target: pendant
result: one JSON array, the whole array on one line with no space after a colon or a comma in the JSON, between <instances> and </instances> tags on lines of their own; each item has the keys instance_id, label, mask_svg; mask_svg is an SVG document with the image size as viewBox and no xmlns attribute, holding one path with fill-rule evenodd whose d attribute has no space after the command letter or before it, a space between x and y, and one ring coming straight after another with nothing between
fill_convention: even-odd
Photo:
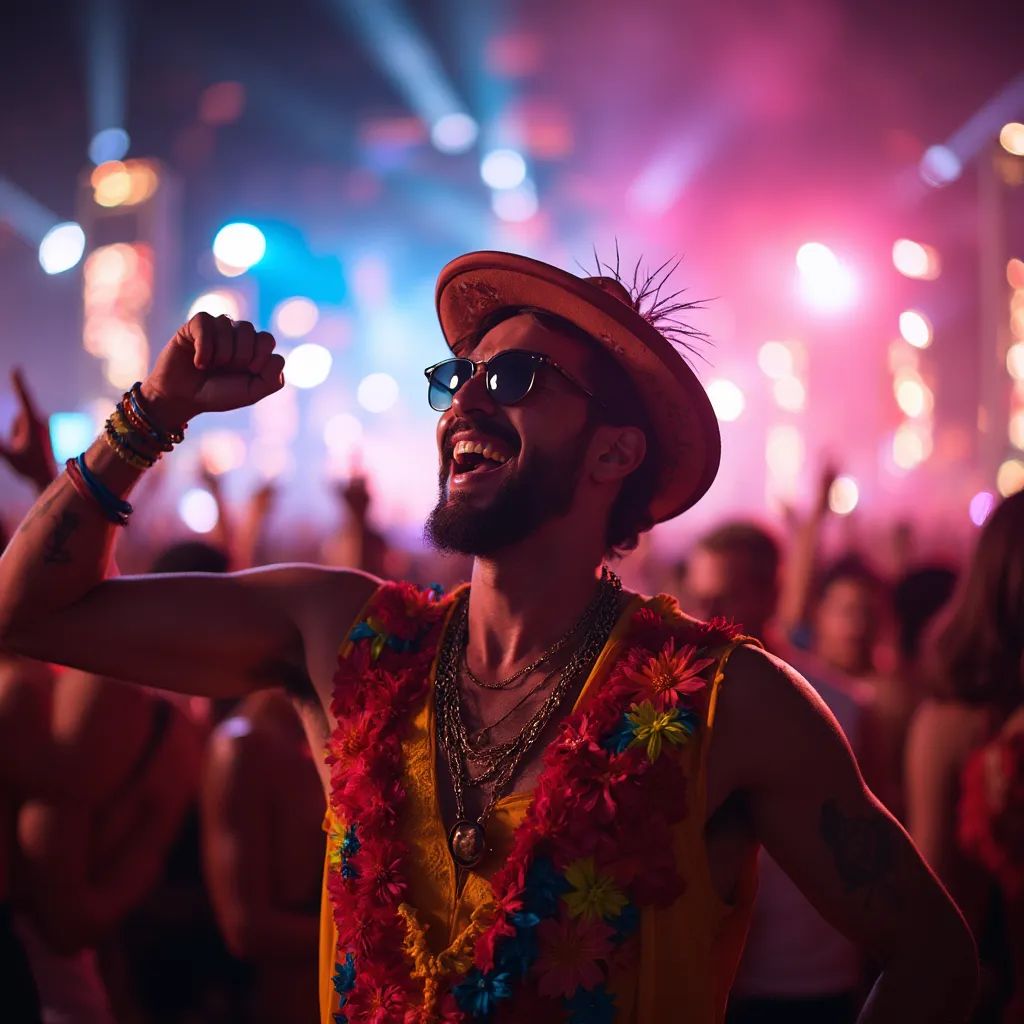
<instances>
[{"instance_id":1,"label":"pendant","mask_svg":"<svg viewBox=\"0 0 1024 1024\"><path fill-rule=\"evenodd\" d=\"M458 866L464 868L473 868L480 862L486 851L486 836L483 824L462 819L454 824L449 835L449 846L453 859Z\"/></svg>"}]
</instances>

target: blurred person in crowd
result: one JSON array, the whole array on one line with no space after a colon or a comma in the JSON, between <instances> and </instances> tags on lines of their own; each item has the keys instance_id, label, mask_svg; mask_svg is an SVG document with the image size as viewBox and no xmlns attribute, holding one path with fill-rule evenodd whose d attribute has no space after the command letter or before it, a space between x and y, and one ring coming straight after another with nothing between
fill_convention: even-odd
<instances>
[{"instance_id":1,"label":"blurred person in crowd","mask_svg":"<svg viewBox=\"0 0 1024 1024\"><path fill-rule=\"evenodd\" d=\"M919 848L956 898L976 936L986 971L977 1021L1024 1022L1024 491L1009 497L996 508L980 532L974 556L931 642L932 693L915 715L908 738L906 766L908 825Z\"/></svg>"},{"instance_id":2,"label":"blurred person in crowd","mask_svg":"<svg viewBox=\"0 0 1024 1024\"><path fill-rule=\"evenodd\" d=\"M760 841L821 911L883 965L862 1021L962 1021L973 1000L976 966L971 938L957 911L898 825L868 791L834 719L798 674L726 625L687 618L673 600L626 593L603 558L633 547L641 532L692 507L717 473L721 441L710 401L671 338L693 345L694 332L670 334L683 305L659 298L659 277L630 291L617 275L582 279L537 261L503 253L469 253L446 266L438 283L438 311L452 354L426 370L429 402L438 413L439 495L426 529L435 546L473 555L472 584L448 596L352 571L293 565L219 576L105 578L107 551L132 510L125 495L155 458L183 441L185 424L200 412L247 407L283 386L283 362L269 333L199 313L163 348L150 375L119 402L107 430L37 504L0 562L0 638L10 650L214 697L242 696L281 683L301 701L313 749L322 750L330 820L321 923L321 1019L498 1018L720 1021L749 920Z\"/></svg>"},{"instance_id":3,"label":"blurred person in crowd","mask_svg":"<svg viewBox=\"0 0 1024 1024\"><path fill-rule=\"evenodd\" d=\"M860 1004L863 960L856 946L826 921L769 853L762 851L758 863L759 882L747 942L731 994L727 1019L730 1024L760 1024L777 1021L789 1024L854 1021ZM702 537L688 559L688 594L698 615L705 618L727 617L741 624L744 631L762 639L773 653L794 657L785 644L772 635L771 626L779 594L780 548L770 533L752 522L729 522ZM865 688L798 655L793 661L831 711L859 761L865 756L870 705Z\"/></svg>"},{"instance_id":4,"label":"blurred person in crowd","mask_svg":"<svg viewBox=\"0 0 1024 1024\"><path fill-rule=\"evenodd\" d=\"M215 730L208 746L202 784L202 825L204 872L222 934L231 952L249 967L245 1020L262 1023L316 1021L317 1012L316 963L310 954L318 942L320 889L324 855L324 795L302 725L286 692L272 688L251 694Z\"/></svg>"},{"instance_id":5,"label":"blurred person in crowd","mask_svg":"<svg viewBox=\"0 0 1024 1024\"><path fill-rule=\"evenodd\" d=\"M356 568L378 576L385 576L388 548L385 537L371 524L369 516L372 500L369 484L364 472L356 472L347 480L336 485L335 492L344 509L338 530L323 543L324 563L329 566Z\"/></svg>"}]
</instances>

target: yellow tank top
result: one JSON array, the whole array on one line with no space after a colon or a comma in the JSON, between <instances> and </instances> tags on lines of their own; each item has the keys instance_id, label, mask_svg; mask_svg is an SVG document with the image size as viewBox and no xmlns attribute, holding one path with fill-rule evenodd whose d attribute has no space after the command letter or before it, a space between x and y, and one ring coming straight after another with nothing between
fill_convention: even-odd
<instances>
[{"instance_id":1,"label":"yellow tank top","mask_svg":"<svg viewBox=\"0 0 1024 1024\"><path fill-rule=\"evenodd\" d=\"M752 855L744 866L733 904L724 903L713 885L704 837L708 751L713 735L717 703L727 660L737 645L754 641L739 636L714 652L715 662L709 680L706 718L686 748L687 814L672 830L676 863L685 882L684 893L667 908L642 907L639 928L639 960L627 970L613 970L607 986L615 998L617 1024L634 1024L683 1019L689 1024L718 1024L724 1019L725 1007L747 932L756 886L756 857ZM436 657L431 668L430 688L415 713L402 744L405 801L399 830L410 851L406 902L412 905L434 957L453 944L468 926L475 910L494 898L489 881L504 862L533 799L530 793L511 793L497 802L487 828L489 855L468 875L459 892L438 797L433 685ZM662 596L650 599L636 596L629 602L583 687L573 710L585 709L622 652L624 636L636 611L646 606L665 619L693 622L681 613L673 598ZM321 1024L334 1024L340 1007L332 979L336 966L338 935L328 894L329 853L325 863L319 950ZM324 826L329 835L340 836L344 826L329 807ZM553 1017L537 1016L530 1005L532 1023L567 1018L564 1011ZM511 1020L498 1010L494 1021Z\"/></svg>"}]
</instances>

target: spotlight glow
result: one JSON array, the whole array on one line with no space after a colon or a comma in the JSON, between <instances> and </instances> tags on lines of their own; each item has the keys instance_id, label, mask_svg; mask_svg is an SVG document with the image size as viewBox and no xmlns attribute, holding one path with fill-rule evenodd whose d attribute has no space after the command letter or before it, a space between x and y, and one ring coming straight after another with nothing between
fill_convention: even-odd
<instances>
[{"instance_id":1,"label":"spotlight glow","mask_svg":"<svg viewBox=\"0 0 1024 1024\"><path fill-rule=\"evenodd\" d=\"M900 425L893 435L892 450L892 461L898 469L906 471L912 470L930 456L932 449L932 439L930 429L908 422Z\"/></svg>"},{"instance_id":2,"label":"spotlight glow","mask_svg":"<svg viewBox=\"0 0 1024 1024\"><path fill-rule=\"evenodd\" d=\"M528 179L516 188L492 191L491 203L493 212L503 221L515 223L525 222L535 216L539 208L539 203L535 187Z\"/></svg>"},{"instance_id":3,"label":"spotlight glow","mask_svg":"<svg viewBox=\"0 0 1024 1024\"><path fill-rule=\"evenodd\" d=\"M214 261L217 270L222 276L231 278L241 276L249 269L245 267L239 267L233 266L223 261L215 256Z\"/></svg>"},{"instance_id":4,"label":"spotlight glow","mask_svg":"<svg viewBox=\"0 0 1024 1024\"><path fill-rule=\"evenodd\" d=\"M938 277L941 271L941 266L937 251L932 247L907 239L899 239L893 243L892 256L894 266L902 275L913 279L932 280Z\"/></svg>"},{"instance_id":5,"label":"spotlight glow","mask_svg":"<svg viewBox=\"0 0 1024 1024\"><path fill-rule=\"evenodd\" d=\"M1007 281L1012 289L1019 290L1024 290L1024 260L1015 257L1008 260L1006 271Z\"/></svg>"},{"instance_id":6,"label":"spotlight glow","mask_svg":"<svg viewBox=\"0 0 1024 1024\"><path fill-rule=\"evenodd\" d=\"M745 398L741 389L732 381L725 379L717 379L709 382L706 391L716 416L723 422L733 422L741 416L745 408Z\"/></svg>"},{"instance_id":7,"label":"spotlight glow","mask_svg":"<svg viewBox=\"0 0 1024 1024\"><path fill-rule=\"evenodd\" d=\"M797 252L796 261L799 272L799 290L802 297L809 306L823 313L838 313L850 308L856 296L856 281L851 271L827 245L816 242L802 244Z\"/></svg>"},{"instance_id":8,"label":"spotlight glow","mask_svg":"<svg viewBox=\"0 0 1024 1024\"><path fill-rule=\"evenodd\" d=\"M240 467L244 464L247 452L246 442L239 432L226 429L210 430L200 437L200 456L205 467L213 474L220 475Z\"/></svg>"},{"instance_id":9,"label":"spotlight glow","mask_svg":"<svg viewBox=\"0 0 1024 1024\"><path fill-rule=\"evenodd\" d=\"M1003 462L998 469L996 481L998 491L1001 496L1008 497L1024 488L1024 462L1018 459L1010 459Z\"/></svg>"},{"instance_id":10,"label":"spotlight glow","mask_svg":"<svg viewBox=\"0 0 1024 1024\"><path fill-rule=\"evenodd\" d=\"M1016 156L1024 156L1024 124L1017 122L1010 122L1003 126L999 135L999 142L1006 151Z\"/></svg>"},{"instance_id":11,"label":"spotlight glow","mask_svg":"<svg viewBox=\"0 0 1024 1024\"><path fill-rule=\"evenodd\" d=\"M1024 381L1024 342L1016 342L1007 348L1006 359L1006 363L1007 371L1011 377L1018 381Z\"/></svg>"},{"instance_id":12,"label":"spotlight glow","mask_svg":"<svg viewBox=\"0 0 1024 1024\"><path fill-rule=\"evenodd\" d=\"M1024 409L1020 409L1013 413L1010 418L1008 429L1008 433L1010 441L1016 448L1024 450Z\"/></svg>"},{"instance_id":13,"label":"spotlight glow","mask_svg":"<svg viewBox=\"0 0 1024 1024\"><path fill-rule=\"evenodd\" d=\"M195 533L205 534L211 532L216 526L219 518L216 500L208 491L200 488L192 488L183 494L178 505L178 514L187 527Z\"/></svg>"},{"instance_id":14,"label":"spotlight glow","mask_svg":"<svg viewBox=\"0 0 1024 1024\"><path fill-rule=\"evenodd\" d=\"M188 320L200 312L205 312L214 317L223 315L232 320L242 320L242 298L239 293L225 289L217 289L202 294L195 299L188 312Z\"/></svg>"},{"instance_id":15,"label":"spotlight glow","mask_svg":"<svg viewBox=\"0 0 1024 1024\"><path fill-rule=\"evenodd\" d=\"M934 187L942 187L951 183L959 178L962 172L962 163L959 157L950 149L943 145L935 145L928 148L922 156L919 167L919 172L923 180L928 184Z\"/></svg>"},{"instance_id":16,"label":"spotlight glow","mask_svg":"<svg viewBox=\"0 0 1024 1024\"><path fill-rule=\"evenodd\" d=\"M131 176L125 164L117 160L110 160L99 165L91 172L90 181L94 191L94 201L101 207L112 208L126 203L131 194L132 185Z\"/></svg>"},{"instance_id":17,"label":"spotlight glow","mask_svg":"<svg viewBox=\"0 0 1024 1024\"><path fill-rule=\"evenodd\" d=\"M806 403L806 390L800 379L794 376L787 376L775 381L773 387L773 396L779 407L787 411L794 412L802 411Z\"/></svg>"},{"instance_id":18,"label":"spotlight glow","mask_svg":"<svg viewBox=\"0 0 1024 1024\"><path fill-rule=\"evenodd\" d=\"M439 151L449 154L458 154L468 151L474 144L478 136L478 125L472 117L462 112L452 112L442 116L431 126L431 141Z\"/></svg>"},{"instance_id":19,"label":"spotlight glow","mask_svg":"<svg viewBox=\"0 0 1024 1024\"><path fill-rule=\"evenodd\" d=\"M277 306L272 315L272 319L276 332L285 337L292 338L302 337L312 331L319 319L319 309L313 301L304 297L293 297L282 302Z\"/></svg>"},{"instance_id":20,"label":"spotlight glow","mask_svg":"<svg viewBox=\"0 0 1024 1024\"><path fill-rule=\"evenodd\" d=\"M899 375L894 382L894 391L897 403L901 411L910 418L917 418L931 413L934 406L934 397L931 391L920 378L913 374Z\"/></svg>"},{"instance_id":21,"label":"spotlight glow","mask_svg":"<svg viewBox=\"0 0 1024 1024\"><path fill-rule=\"evenodd\" d=\"M969 516L974 526L980 527L984 524L994 507L996 502L995 496L990 491L981 491L974 495L969 504Z\"/></svg>"},{"instance_id":22,"label":"spotlight glow","mask_svg":"<svg viewBox=\"0 0 1024 1024\"><path fill-rule=\"evenodd\" d=\"M511 149L496 149L486 154L481 162L480 171L482 179L490 188L498 190L516 188L525 181L527 172L526 162L520 153Z\"/></svg>"},{"instance_id":23,"label":"spotlight glow","mask_svg":"<svg viewBox=\"0 0 1024 1024\"><path fill-rule=\"evenodd\" d=\"M62 273L76 266L83 256L86 241L83 229L76 222L64 222L56 225L47 232L40 243L38 253L39 262L44 271L50 275Z\"/></svg>"},{"instance_id":24,"label":"spotlight glow","mask_svg":"<svg viewBox=\"0 0 1024 1024\"><path fill-rule=\"evenodd\" d=\"M329 350L315 343L304 343L296 347L286 358L284 373L286 382L302 389L310 389L318 386L326 380L330 373L333 362L333 358Z\"/></svg>"},{"instance_id":25,"label":"spotlight glow","mask_svg":"<svg viewBox=\"0 0 1024 1024\"><path fill-rule=\"evenodd\" d=\"M348 456L361 440L363 433L363 426L359 419L350 413L338 413L331 417L325 424L323 434L324 443L332 455L340 457Z\"/></svg>"},{"instance_id":26,"label":"spotlight glow","mask_svg":"<svg viewBox=\"0 0 1024 1024\"><path fill-rule=\"evenodd\" d=\"M915 310L906 310L899 314L899 328L901 336L912 346L919 349L926 349L931 345L933 338L933 331L931 323L923 313Z\"/></svg>"},{"instance_id":27,"label":"spotlight glow","mask_svg":"<svg viewBox=\"0 0 1024 1024\"><path fill-rule=\"evenodd\" d=\"M99 165L108 161L118 161L123 159L130 147L130 139L128 133L121 127L112 127L101 130L94 135L90 143L88 152L90 160L94 165Z\"/></svg>"},{"instance_id":28,"label":"spotlight glow","mask_svg":"<svg viewBox=\"0 0 1024 1024\"><path fill-rule=\"evenodd\" d=\"M794 365L793 352L784 342L776 341L768 341L761 346L758 353L758 364L763 373L772 380L779 380L793 375Z\"/></svg>"},{"instance_id":29,"label":"spotlight glow","mask_svg":"<svg viewBox=\"0 0 1024 1024\"><path fill-rule=\"evenodd\" d=\"M768 432L766 440L766 462L772 475L781 481L793 483L799 475L805 456L805 447L802 435L797 427L790 424L783 424L771 428Z\"/></svg>"},{"instance_id":30,"label":"spotlight glow","mask_svg":"<svg viewBox=\"0 0 1024 1024\"><path fill-rule=\"evenodd\" d=\"M96 429L92 416L84 412L56 412L49 416L49 433L56 463L61 466L67 459L76 456L90 446L96 435Z\"/></svg>"},{"instance_id":31,"label":"spotlight glow","mask_svg":"<svg viewBox=\"0 0 1024 1024\"><path fill-rule=\"evenodd\" d=\"M399 396L399 386L397 382L390 374L379 372L370 374L363 378L358 385L357 398L359 404L369 412L378 413L384 413L394 406Z\"/></svg>"},{"instance_id":32,"label":"spotlight glow","mask_svg":"<svg viewBox=\"0 0 1024 1024\"><path fill-rule=\"evenodd\" d=\"M842 516L849 515L857 507L859 500L859 489L857 483L852 477L843 475L836 478L829 491L828 500L830 509L834 514Z\"/></svg>"},{"instance_id":33,"label":"spotlight glow","mask_svg":"<svg viewBox=\"0 0 1024 1024\"><path fill-rule=\"evenodd\" d=\"M213 252L216 259L232 267L248 269L261 261L266 251L266 240L264 234L253 224L242 222L234 222L226 225L219 230L213 241Z\"/></svg>"}]
</instances>

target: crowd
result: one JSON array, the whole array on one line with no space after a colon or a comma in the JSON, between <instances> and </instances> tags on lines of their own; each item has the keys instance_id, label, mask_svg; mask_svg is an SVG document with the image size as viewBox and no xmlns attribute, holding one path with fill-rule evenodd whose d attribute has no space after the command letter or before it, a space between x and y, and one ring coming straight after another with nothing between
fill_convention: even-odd
<instances>
[{"instance_id":1,"label":"crowd","mask_svg":"<svg viewBox=\"0 0 1024 1024\"><path fill-rule=\"evenodd\" d=\"M316 947L324 854L322 766L302 727L303 704L290 694L288 679L240 701L188 698L5 654L0 655L0 975L7 1007L38 1001L46 1024L296 1022L317 1020ZM702 619L728 618L800 671L838 721L871 788L900 821L960 906L978 942L983 983L974 1021L1024 1021L1024 493L1006 499L990 516L966 565L905 563L882 573L862 551L824 560L822 538L832 474L825 472L815 505L780 538L755 521L723 522L660 574L686 611ZM873 966L818 914L778 865L762 852L753 922L730 1002L729 1023L853 1021L873 980ZM258 565L274 494L265 486L236 511L209 474L204 481L221 506L218 529L205 540L175 544L149 557L149 572L221 572ZM321 561L390 576L435 571L389 546L372 523L371 482L357 476L339 490L341 529L322 545ZM45 420L20 376L13 375L21 411L0 452L9 469L43 490L56 473ZM868 850L874 837L851 832L841 841ZM448 561L448 583L465 567Z\"/></svg>"}]
</instances>

